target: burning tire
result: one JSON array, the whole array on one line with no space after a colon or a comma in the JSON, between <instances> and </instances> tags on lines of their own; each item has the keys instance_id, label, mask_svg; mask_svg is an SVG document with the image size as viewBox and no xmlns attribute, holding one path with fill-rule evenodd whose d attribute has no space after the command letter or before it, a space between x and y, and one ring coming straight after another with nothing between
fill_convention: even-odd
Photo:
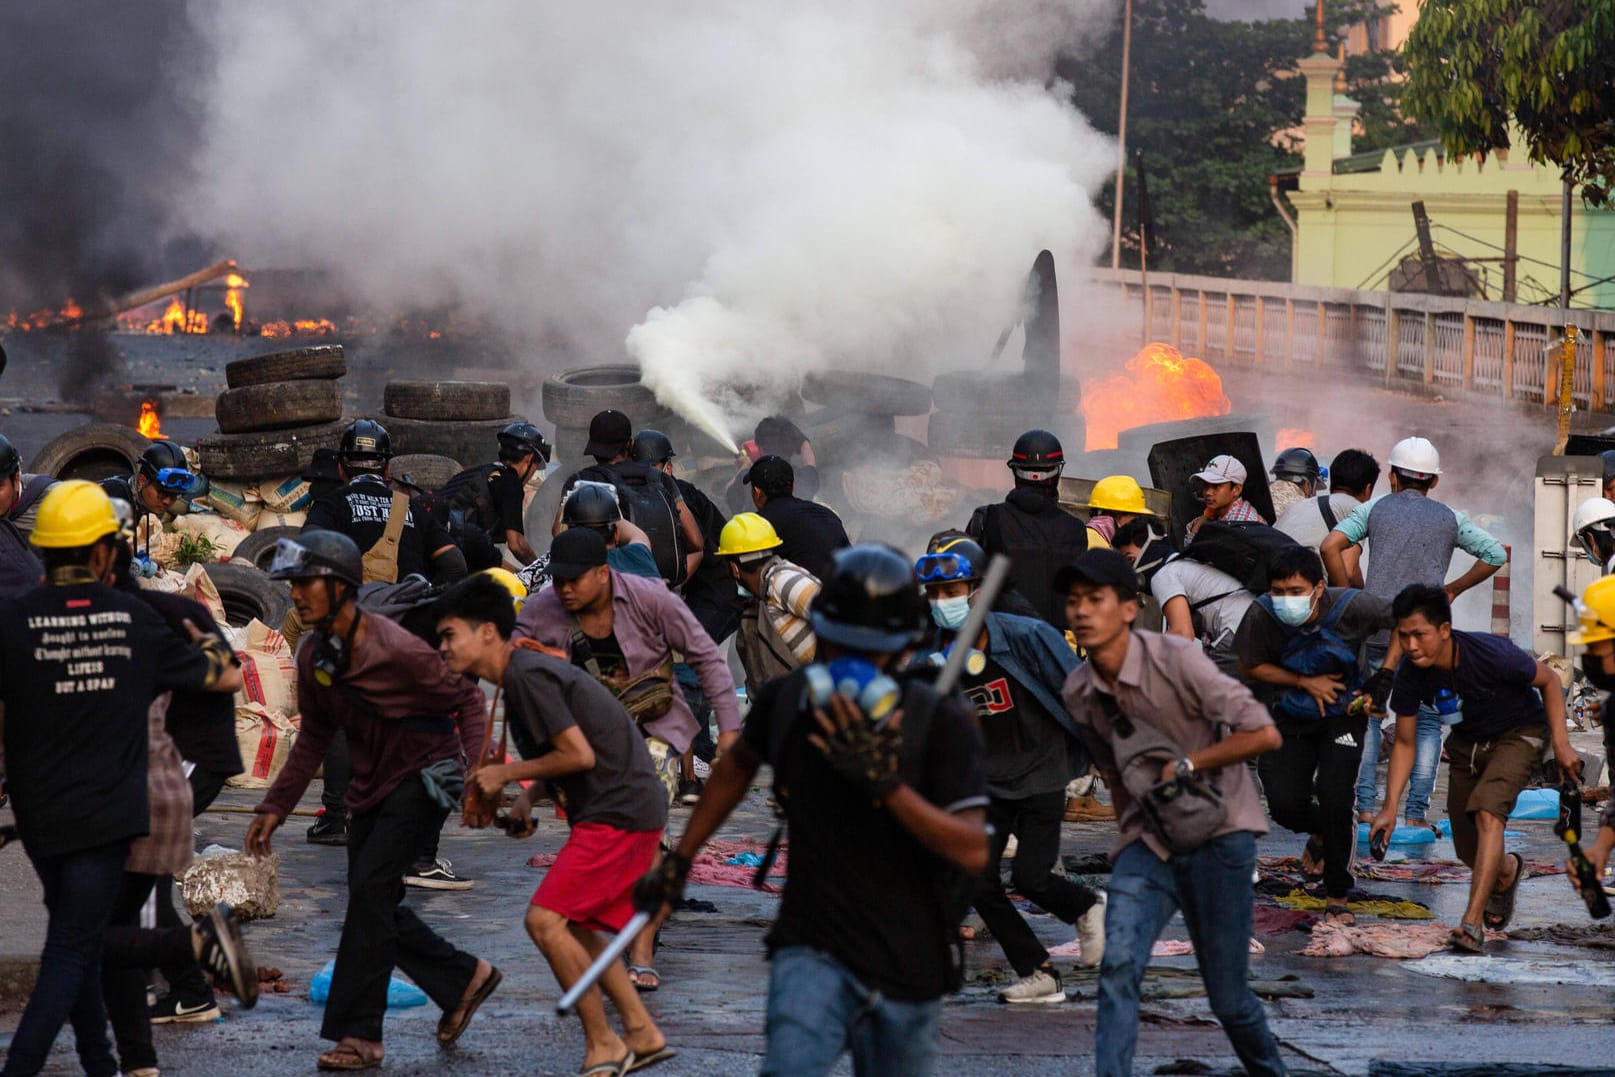
<instances>
[{"instance_id":1,"label":"burning tire","mask_svg":"<svg viewBox=\"0 0 1615 1077\"><path fill-rule=\"evenodd\" d=\"M140 455L150 445L150 441L128 426L110 423L92 423L63 433L48 443L33 457L26 470L36 474L47 474L59 479L85 479L95 482L111 476L131 474Z\"/></svg>"},{"instance_id":2,"label":"burning tire","mask_svg":"<svg viewBox=\"0 0 1615 1077\"><path fill-rule=\"evenodd\" d=\"M341 345L324 345L276 352L230 362L225 367L227 386L232 389L282 382L339 379L347 373L344 350Z\"/></svg>"},{"instance_id":3,"label":"burning tire","mask_svg":"<svg viewBox=\"0 0 1615 1077\"><path fill-rule=\"evenodd\" d=\"M226 434L243 434L287 429L334 421L342 416L342 397L340 384L331 380L309 380L265 384L227 390L217 397L216 415L220 431Z\"/></svg>"},{"instance_id":4,"label":"burning tire","mask_svg":"<svg viewBox=\"0 0 1615 1077\"><path fill-rule=\"evenodd\" d=\"M919 416L929 414L932 406L932 393L928 386L905 379L856 371L837 370L811 374L804 379L801 392L805 399L826 407L874 415Z\"/></svg>"},{"instance_id":5,"label":"burning tire","mask_svg":"<svg viewBox=\"0 0 1615 1077\"><path fill-rule=\"evenodd\" d=\"M436 490L464 469L456 459L440 455L412 453L392 457L390 464L390 474L392 478L406 481L427 491Z\"/></svg>"},{"instance_id":6,"label":"burning tire","mask_svg":"<svg viewBox=\"0 0 1615 1077\"><path fill-rule=\"evenodd\" d=\"M507 425L520 420L518 416L509 415L498 418L480 421L432 421L386 416L384 424L391 436L395 455L435 455L465 462L467 467L494 460L498 450L497 434Z\"/></svg>"},{"instance_id":7,"label":"burning tire","mask_svg":"<svg viewBox=\"0 0 1615 1077\"><path fill-rule=\"evenodd\" d=\"M203 568L217 589L225 609L227 623L234 628L244 626L255 618L273 628L278 628L284 621L291 604L289 589L284 583L272 580L264 571L246 560L234 559L228 562L205 563Z\"/></svg>"},{"instance_id":8,"label":"burning tire","mask_svg":"<svg viewBox=\"0 0 1615 1077\"><path fill-rule=\"evenodd\" d=\"M272 559L276 544L280 538L295 538L300 532L300 528L285 526L274 526L255 531L240 542L231 555L230 561L253 565L266 572ZM272 623L270 627L278 627Z\"/></svg>"},{"instance_id":9,"label":"burning tire","mask_svg":"<svg viewBox=\"0 0 1615 1077\"><path fill-rule=\"evenodd\" d=\"M557 426L586 429L594 415L603 410L613 409L627 413L638 429L652 425L651 416L666 416L666 410L657 404L653 392L641 383L639 369L633 365L619 364L569 370L546 380L542 388L542 404L544 416Z\"/></svg>"},{"instance_id":10,"label":"burning tire","mask_svg":"<svg viewBox=\"0 0 1615 1077\"><path fill-rule=\"evenodd\" d=\"M392 381L384 387L384 413L389 417L433 421L476 421L497 419L510 413L510 391L508 385L492 382L468 381Z\"/></svg>"},{"instance_id":11,"label":"burning tire","mask_svg":"<svg viewBox=\"0 0 1615 1077\"><path fill-rule=\"evenodd\" d=\"M198 439L196 447L202 472L211 478L231 480L252 480L302 474L312 462L315 450L322 448L335 449L346 424L339 421L277 431L237 434L215 434Z\"/></svg>"}]
</instances>

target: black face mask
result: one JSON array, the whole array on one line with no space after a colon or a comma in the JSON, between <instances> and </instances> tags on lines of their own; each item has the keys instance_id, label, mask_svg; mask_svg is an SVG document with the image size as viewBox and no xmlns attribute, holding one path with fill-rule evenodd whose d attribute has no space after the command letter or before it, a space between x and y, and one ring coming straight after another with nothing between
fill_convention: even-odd
<instances>
[{"instance_id":1,"label":"black face mask","mask_svg":"<svg viewBox=\"0 0 1615 1077\"><path fill-rule=\"evenodd\" d=\"M1605 673L1603 661L1599 656L1584 654L1582 658L1582 670L1592 684L1600 690L1615 692L1615 674Z\"/></svg>"}]
</instances>

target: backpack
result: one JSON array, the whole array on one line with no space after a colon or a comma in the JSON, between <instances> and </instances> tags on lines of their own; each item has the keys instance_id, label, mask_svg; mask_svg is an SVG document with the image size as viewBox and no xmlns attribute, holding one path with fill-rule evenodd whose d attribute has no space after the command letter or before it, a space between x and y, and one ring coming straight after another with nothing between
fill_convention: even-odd
<instances>
[{"instance_id":1,"label":"backpack","mask_svg":"<svg viewBox=\"0 0 1615 1077\"><path fill-rule=\"evenodd\" d=\"M452 509L461 513L462 517L491 534L500 522L489 486L489 480L499 464L485 464L462 471L443 484L439 492L448 502ZM504 540L501 532L498 539Z\"/></svg>"},{"instance_id":2,"label":"backpack","mask_svg":"<svg viewBox=\"0 0 1615 1077\"><path fill-rule=\"evenodd\" d=\"M1054 595L1051 582L1057 572L1088 547L1087 525L1063 512L1039 518L1000 503L980 508L980 543L989 556L1003 552L1012 562L1011 577L1015 591L1029 600L1044 621L1063 630L1066 624L1064 595Z\"/></svg>"},{"instance_id":3,"label":"backpack","mask_svg":"<svg viewBox=\"0 0 1615 1077\"><path fill-rule=\"evenodd\" d=\"M1194 540L1185 547L1180 556L1215 568L1238 580L1245 590L1257 595L1268 591L1270 584L1268 565L1273 554L1279 550L1300 545L1291 536L1268 525L1252 522L1208 521L1199 527Z\"/></svg>"},{"instance_id":4,"label":"backpack","mask_svg":"<svg viewBox=\"0 0 1615 1077\"><path fill-rule=\"evenodd\" d=\"M1325 716L1337 717L1344 713L1354 693L1364 682L1359 654L1345 643L1337 631L1339 621L1359 591L1348 589L1340 595L1327 613L1310 630L1284 626L1290 635L1277 664L1286 670L1303 676L1340 675L1343 680L1343 691L1322 715L1313 697L1300 687L1285 688L1271 706L1276 715L1295 721L1318 720ZM1269 613L1273 612L1271 597L1264 595L1257 599Z\"/></svg>"},{"instance_id":5,"label":"backpack","mask_svg":"<svg viewBox=\"0 0 1615 1077\"><path fill-rule=\"evenodd\" d=\"M615 488L624 517L647 534L659 573L674 586L681 584L686 576L684 540L676 505L667 497L662 475L649 465L625 461L619 463L586 468L578 473L578 478L607 482Z\"/></svg>"}]
</instances>

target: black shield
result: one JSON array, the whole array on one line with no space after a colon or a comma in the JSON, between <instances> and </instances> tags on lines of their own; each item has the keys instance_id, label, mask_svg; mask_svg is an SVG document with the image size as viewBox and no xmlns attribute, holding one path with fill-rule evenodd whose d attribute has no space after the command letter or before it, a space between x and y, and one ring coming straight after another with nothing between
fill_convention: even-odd
<instances>
[{"instance_id":1,"label":"black shield","mask_svg":"<svg viewBox=\"0 0 1615 1077\"><path fill-rule=\"evenodd\" d=\"M1248 432L1211 433L1156 443L1149 449L1148 460L1153 486L1171 493L1171 537L1175 545L1180 545L1188 522L1200 513L1201 504L1194 494L1192 479L1216 455L1232 455L1245 466L1248 476L1241 495L1270 523L1273 518L1273 507L1258 435Z\"/></svg>"}]
</instances>

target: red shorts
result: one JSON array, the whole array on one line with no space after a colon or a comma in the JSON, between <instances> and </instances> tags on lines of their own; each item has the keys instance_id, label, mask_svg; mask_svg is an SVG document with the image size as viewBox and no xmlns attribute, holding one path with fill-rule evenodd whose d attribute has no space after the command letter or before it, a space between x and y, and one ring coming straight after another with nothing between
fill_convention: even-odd
<instances>
[{"instance_id":1,"label":"red shorts","mask_svg":"<svg viewBox=\"0 0 1615 1077\"><path fill-rule=\"evenodd\" d=\"M621 930L634 915L632 892L634 885L653 865L663 831L626 832L603 824L581 823L574 825L570 835L532 897L531 904L559 914L569 921L590 929L615 933Z\"/></svg>"}]
</instances>

